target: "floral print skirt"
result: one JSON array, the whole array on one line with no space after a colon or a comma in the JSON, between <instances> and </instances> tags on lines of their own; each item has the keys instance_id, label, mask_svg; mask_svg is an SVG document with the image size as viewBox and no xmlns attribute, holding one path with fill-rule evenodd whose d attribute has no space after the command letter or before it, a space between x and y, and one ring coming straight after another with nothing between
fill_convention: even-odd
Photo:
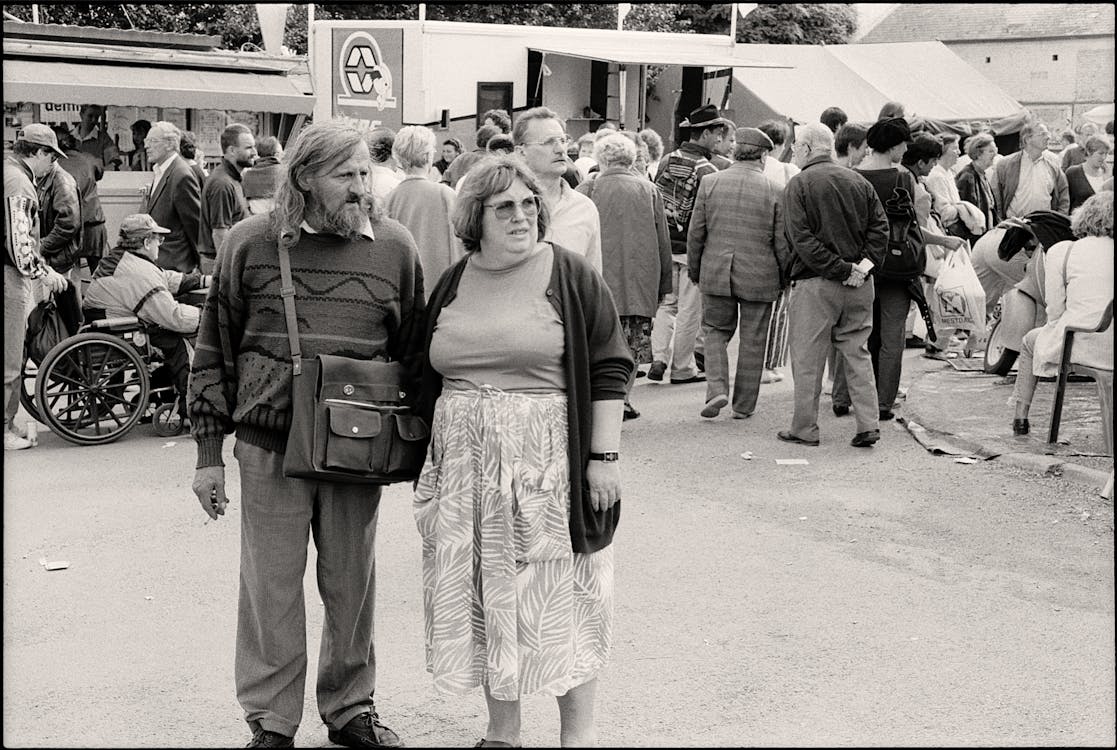
<instances>
[{"instance_id":1,"label":"floral print skirt","mask_svg":"<svg viewBox=\"0 0 1117 750\"><path fill-rule=\"evenodd\" d=\"M414 513L422 541L423 591L426 661L438 690L460 695L486 683L494 698L512 701L528 694L559 695L595 677L607 661L612 641L613 599L613 558L611 546L591 554L572 553L569 530L570 493L565 394L524 394L485 387L480 390L443 391L433 416L431 449L415 490Z\"/></svg>"},{"instance_id":2,"label":"floral print skirt","mask_svg":"<svg viewBox=\"0 0 1117 750\"><path fill-rule=\"evenodd\" d=\"M644 364L649 364L653 361L651 340L652 324L652 318L640 316L620 316L622 330L631 353L637 365Z\"/></svg>"}]
</instances>

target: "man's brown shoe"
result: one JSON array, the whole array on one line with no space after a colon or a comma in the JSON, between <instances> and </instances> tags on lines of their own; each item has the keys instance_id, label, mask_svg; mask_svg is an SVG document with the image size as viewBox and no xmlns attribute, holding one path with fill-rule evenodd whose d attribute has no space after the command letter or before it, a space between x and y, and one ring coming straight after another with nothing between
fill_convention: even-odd
<instances>
[{"instance_id":1,"label":"man's brown shoe","mask_svg":"<svg viewBox=\"0 0 1117 750\"><path fill-rule=\"evenodd\" d=\"M392 748L405 747L403 743L395 732L380 722L378 715L374 710L359 715L350 720L341 730L328 729L328 737L331 742L348 747L363 748Z\"/></svg>"}]
</instances>

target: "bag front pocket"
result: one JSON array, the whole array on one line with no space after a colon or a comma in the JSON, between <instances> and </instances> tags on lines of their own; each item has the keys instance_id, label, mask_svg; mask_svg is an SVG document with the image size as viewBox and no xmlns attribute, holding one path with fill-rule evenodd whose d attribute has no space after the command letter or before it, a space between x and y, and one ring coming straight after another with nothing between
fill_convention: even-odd
<instances>
[{"instance_id":1,"label":"bag front pocket","mask_svg":"<svg viewBox=\"0 0 1117 750\"><path fill-rule=\"evenodd\" d=\"M393 430L387 464L384 468L388 473L394 473L417 467L421 467L424 461L430 434L429 427L421 417L409 414L385 414L385 419Z\"/></svg>"},{"instance_id":2,"label":"bag front pocket","mask_svg":"<svg viewBox=\"0 0 1117 750\"><path fill-rule=\"evenodd\" d=\"M357 472L365 472L383 463L383 455L377 463L376 453L387 453L382 440L376 440L384 427L384 421L380 412L375 410L333 405L327 407L328 431L326 437L324 464L327 469Z\"/></svg>"}]
</instances>

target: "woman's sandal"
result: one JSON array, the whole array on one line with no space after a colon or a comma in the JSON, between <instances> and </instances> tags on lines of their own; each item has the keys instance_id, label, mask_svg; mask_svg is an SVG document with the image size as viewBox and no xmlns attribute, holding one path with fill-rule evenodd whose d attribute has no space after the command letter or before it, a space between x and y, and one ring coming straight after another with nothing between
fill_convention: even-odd
<instances>
[{"instance_id":1,"label":"woman's sandal","mask_svg":"<svg viewBox=\"0 0 1117 750\"><path fill-rule=\"evenodd\" d=\"M504 741L494 740L488 740L482 737L475 745L474 747L498 747L503 748L522 747L519 745L513 745Z\"/></svg>"}]
</instances>

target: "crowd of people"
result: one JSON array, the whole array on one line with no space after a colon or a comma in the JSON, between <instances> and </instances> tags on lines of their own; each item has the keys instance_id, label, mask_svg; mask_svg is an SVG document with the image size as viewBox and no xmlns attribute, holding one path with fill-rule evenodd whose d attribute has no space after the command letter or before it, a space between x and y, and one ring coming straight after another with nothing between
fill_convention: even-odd
<instances>
[{"instance_id":1,"label":"crowd of people","mask_svg":"<svg viewBox=\"0 0 1117 750\"><path fill-rule=\"evenodd\" d=\"M1014 424L1025 426L1035 375L1049 365L1060 329L1112 297L1112 181L1105 169L1110 140L1083 128L1061 159L1047 150L1049 130L1038 122L1024 125L1019 152L999 158L993 135L976 126L968 136L914 132L901 104L889 101L874 123L851 123L838 106L795 128L775 119L740 128L710 104L696 108L679 125L682 141L666 154L663 139L647 127L634 134L610 122L573 141L561 116L546 107L483 113L472 150L421 125L364 132L337 121L305 127L288 150L236 123L221 133L222 161L206 174L185 155L192 143L173 123L159 121L136 133L153 176L140 213L123 221L118 247L108 250L94 192L99 169L120 160L84 121L74 135L31 124L21 130L5 175L8 250L5 268L5 449L26 447L13 418L31 285L58 290L83 256L93 272L86 307L131 310L174 337L197 337L192 362L177 338L162 339L198 450L193 492L211 519L226 514L224 437L235 433L242 506L240 593L236 642L236 691L257 747L290 747L302 717L307 655L302 586L311 534L318 549L318 581L325 609L317 698L331 741L351 747L402 747L376 710L373 628L378 487L288 478L282 466L291 423L293 366L287 324L296 324L303 358L331 355L402 362L410 407L430 425L430 444L412 503L422 547L425 660L438 689L460 694L482 688L489 716L481 747L519 746L522 696L539 693L557 698L562 746L593 745L595 690L613 643L613 535L620 517L622 421L641 417L631 398L637 377L671 385L706 383L697 415L747 420L757 411L762 385L780 379L789 362L795 401L782 441L817 447L819 398L829 387L835 416L853 415L852 447L869 448L880 440L880 421L893 419L911 309L921 307L942 259L972 242L978 271L1003 284L1018 268L981 268L982 244L1027 234L1059 269L1046 275L1055 328L1026 338ZM1044 242L1037 211L1068 216L1067 225L1079 242ZM202 314L180 307L172 292L211 284ZM279 299L294 292L299 318L288 322ZM290 256L291 289L281 280L279 242ZM86 141L102 151L100 159L81 160ZM728 345L737 336L736 368L730 372Z\"/></svg>"}]
</instances>

